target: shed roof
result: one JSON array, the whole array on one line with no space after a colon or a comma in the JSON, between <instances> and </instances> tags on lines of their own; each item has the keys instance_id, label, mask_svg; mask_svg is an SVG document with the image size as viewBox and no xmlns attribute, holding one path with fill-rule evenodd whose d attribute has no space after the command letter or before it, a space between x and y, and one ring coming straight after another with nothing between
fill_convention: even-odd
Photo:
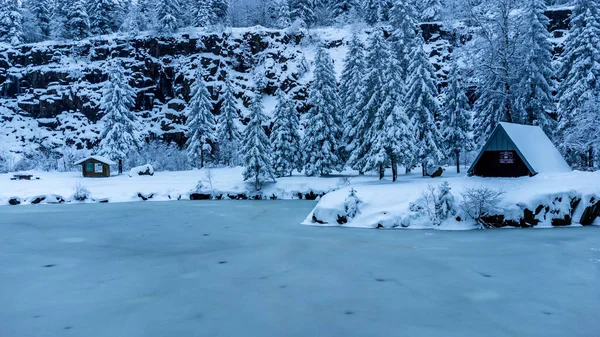
<instances>
[{"instance_id":1,"label":"shed roof","mask_svg":"<svg viewBox=\"0 0 600 337\"><path fill-rule=\"evenodd\" d=\"M115 165L117 164L113 161L107 158L102 156L94 155L95 156L90 156L80 160L74 163L74 165L79 165L84 163L84 162L92 159L108 165Z\"/></svg>"},{"instance_id":2,"label":"shed roof","mask_svg":"<svg viewBox=\"0 0 600 337\"><path fill-rule=\"evenodd\" d=\"M500 122L494 131L469 170L471 172L476 164L499 132L504 131L513 144L515 149L531 172L533 174L549 172L570 172L572 170L555 146L540 127L512 123Z\"/></svg>"}]
</instances>

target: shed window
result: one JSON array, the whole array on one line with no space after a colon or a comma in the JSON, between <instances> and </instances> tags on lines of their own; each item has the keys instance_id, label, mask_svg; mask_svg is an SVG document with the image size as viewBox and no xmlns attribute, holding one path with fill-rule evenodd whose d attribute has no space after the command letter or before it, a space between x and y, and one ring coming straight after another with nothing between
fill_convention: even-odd
<instances>
[{"instance_id":1,"label":"shed window","mask_svg":"<svg viewBox=\"0 0 600 337\"><path fill-rule=\"evenodd\" d=\"M95 173L103 173L103 167L101 163L96 163L95 166Z\"/></svg>"},{"instance_id":2,"label":"shed window","mask_svg":"<svg viewBox=\"0 0 600 337\"><path fill-rule=\"evenodd\" d=\"M85 171L89 172L93 172L94 170L94 163L86 163L85 166Z\"/></svg>"}]
</instances>

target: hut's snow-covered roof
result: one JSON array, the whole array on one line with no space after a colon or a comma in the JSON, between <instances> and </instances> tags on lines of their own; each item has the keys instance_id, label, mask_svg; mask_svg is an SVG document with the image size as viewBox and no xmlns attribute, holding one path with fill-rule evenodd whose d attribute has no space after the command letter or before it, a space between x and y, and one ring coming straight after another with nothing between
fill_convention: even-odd
<instances>
[{"instance_id":1,"label":"hut's snow-covered roof","mask_svg":"<svg viewBox=\"0 0 600 337\"><path fill-rule=\"evenodd\" d=\"M572 170L555 146L540 127L510 123L501 122L500 125L518 149L524 159L536 173L557 172L570 172Z\"/></svg>"},{"instance_id":2,"label":"hut's snow-covered roof","mask_svg":"<svg viewBox=\"0 0 600 337\"><path fill-rule=\"evenodd\" d=\"M95 156L90 156L80 160L74 163L74 165L79 165L91 159L93 159L102 163L109 165L115 165L117 164L113 161L107 158L102 156L94 155Z\"/></svg>"}]
</instances>

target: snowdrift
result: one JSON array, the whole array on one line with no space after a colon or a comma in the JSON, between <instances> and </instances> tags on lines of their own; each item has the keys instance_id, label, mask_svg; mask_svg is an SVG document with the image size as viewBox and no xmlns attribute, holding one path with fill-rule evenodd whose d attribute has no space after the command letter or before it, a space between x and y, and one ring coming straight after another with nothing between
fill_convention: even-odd
<instances>
[{"instance_id":1,"label":"snowdrift","mask_svg":"<svg viewBox=\"0 0 600 337\"><path fill-rule=\"evenodd\" d=\"M446 230L464 230L481 227L467 215L460 206L463 199L462 194L466 189L483 187L502 192L496 212L487 215L485 220L495 227L543 227L600 224L600 172L583 172L575 171L567 173L541 174L533 177L511 178L483 178L444 173L444 177L436 179L425 178L415 175L401 176L396 183L383 181L375 184L353 185L325 195L303 223L307 225L360 227L365 228L410 228L414 229L431 228ZM430 186L437 188L444 181L449 182L455 201L455 213L436 226L427 212L425 196ZM361 201L358 213L353 217L346 216L347 210L344 204L352 187Z\"/></svg>"}]
</instances>

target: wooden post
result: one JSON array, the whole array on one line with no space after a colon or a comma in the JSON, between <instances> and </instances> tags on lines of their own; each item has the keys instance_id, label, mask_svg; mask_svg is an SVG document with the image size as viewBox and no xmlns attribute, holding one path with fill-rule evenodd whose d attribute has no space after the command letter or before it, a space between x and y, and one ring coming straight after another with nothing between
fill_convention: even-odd
<instances>
[{"instance_id":1,"label":"wooden post","mask_svg":"<svg viewBox=\"0 0 600 337\"><path fill-rule=\"evenodd\" d=\"M118 174L122 174L123 170L123 168L122 159L119 159L118 162Z\"/></svg>"}]
</instances>

